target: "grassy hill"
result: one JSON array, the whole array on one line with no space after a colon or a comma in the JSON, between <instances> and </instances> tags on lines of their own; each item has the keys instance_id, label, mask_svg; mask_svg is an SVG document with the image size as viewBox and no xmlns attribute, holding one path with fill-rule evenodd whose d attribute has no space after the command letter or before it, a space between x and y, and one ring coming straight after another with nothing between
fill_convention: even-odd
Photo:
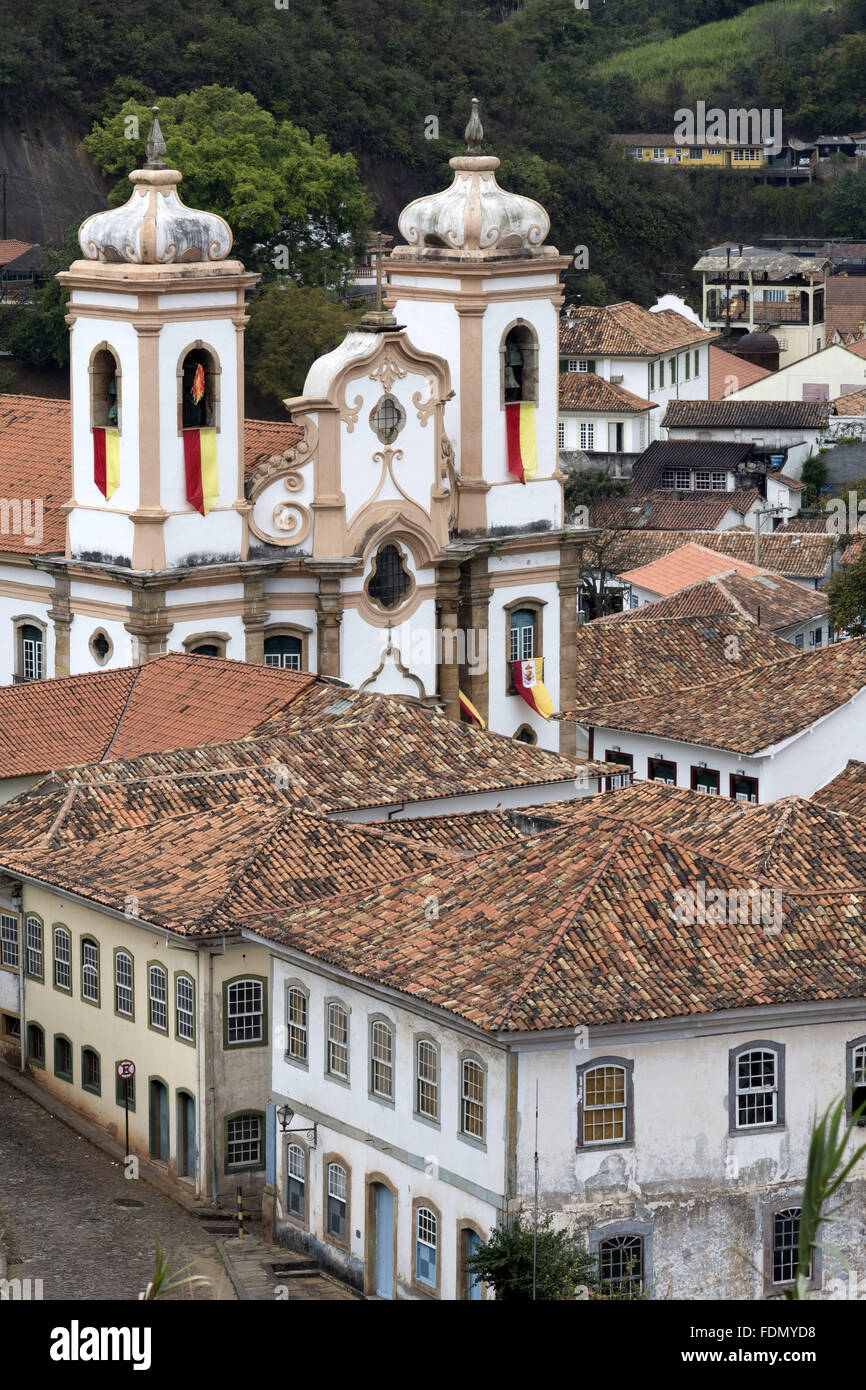
<instances>
[{"instance_id":1,"label":"grassy hill","mask_svg":"<svg viewBox=\"0 0 866 1390\"><path fill-rule=\"evenodd\" d=\"M672 83L676 84L687 102L705 100L710 107L717 99L715 95L740 68L755 73L764 56L776 59L796 41L797 32L811 17L833 10L826 0L774 0L751 7L735 17L703 25L663 41L635 45L595 65L594 74L604 80L626 75L643 95L664 91ZM745 91L739 104L748 104L748 95Z\"/></svg>"}]
</instances>

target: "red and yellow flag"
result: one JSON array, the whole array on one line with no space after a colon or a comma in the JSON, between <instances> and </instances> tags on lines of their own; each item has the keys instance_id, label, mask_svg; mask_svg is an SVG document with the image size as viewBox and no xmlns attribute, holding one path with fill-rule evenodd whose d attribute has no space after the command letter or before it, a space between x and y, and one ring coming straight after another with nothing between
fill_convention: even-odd
<instances>
[{"instance_id":1,"label":"red and yellow flag","mask_svg":"<svg viewBox=\"0 0 866 1390\"><path fill-rule=\"evenodd\" d=\"M186 493L187 502L203 515L207 514L219 499L217 462L216 430L212 427L196 429L184 429L183 434Z\"/></svg>"},{"instance_id":2,"label":"red and yellow flag","mask_svg":"<svg viewBox=\"0 0 866 1390\"><path fill-rule=\"evenodd\" d=\"M515 689L525 702L545 719L549 719L554 709L553 701L541 678L543 671L542 658L531 658L512 662L512 678Z\"/></svg>"},{"instance_id":3,"label":"red and yellow flag","mask_svg":"<svg viewBox=\"0 0 866 1390\"><path fill-rule=\"evenodd\" d=\"M467 715L468 719L477 723L482 729L486 729L487 725L483 717L474 705L462 691L459 691L459 701L462 712Z\"/></svg>"},{"instance_id":4,"label":"red and yellow flag","mask_svg":"<svg viewBox=\"0 0 866 1390\"><path fill-rule=\"evenodd\" d=\"M116 428L94 427L93 432L94 464L94 482L105 498L109 500L119 484L119 436Z\"/></svg>"},{"instance_id":5,"label":"red and yellow flag","mask_svg":"<svg viewBox=\"0 0 866 1390\"><path fill-rule=\"evenodd\" d=\"M196 368L191 389L191 395L193 400L197 405L201 400L205 393L206 385L205 370L203 364L199 363Z\"/></svg>"},{"instance_id":6,"label":"red and yellow flag","mask_svg":"<svg viewBox=\"0 0 866 1390\"><path fill-rule=\"evenodd\" d=\"M536 435L536 408L534 404L525 402L514 402L505 404L507 453L507 461L508 471L523 483L535 476L538 468L538 461Z\"/></svg>"}]
</instances>

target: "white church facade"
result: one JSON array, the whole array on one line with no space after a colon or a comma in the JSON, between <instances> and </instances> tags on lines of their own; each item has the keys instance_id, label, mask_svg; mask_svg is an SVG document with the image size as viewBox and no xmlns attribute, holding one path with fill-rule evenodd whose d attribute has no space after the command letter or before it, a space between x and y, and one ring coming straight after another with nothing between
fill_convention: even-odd
<instances>
[{"instance_id":1,"label":"white church facade","mask_svg":"<svg viewBox=\"0 0 866 1390\"><path fill-rule=\"evenodd\" d=\"M256 280L230 254L232 235L223 219L182 205L156 116L147 142L148 164L130 175L134 193L127 205L90 216L79 231L83 257L58 277L70 293L72 470L64 550L3 557L0 602L14 630L14 651L0 680L30 679L140 663L171 649L305 668L364 689L402 694L440 707L456 719L478 717L495 731L569 753L573 730L545 716L575 703L573 661L581 532L565 532L557 442L558 322L565 259L545 243L550 221L538 203L503 191L496 182L497 158L480 154L482 130L473 106L466 155L452 159L453 186L409 204L398 221L404 242L390 253L386 298L309 370L302 396L286 401L292 423L263 427L275 448L245 467L244 342L247 297Z\"/></svg>"}]
</instances>

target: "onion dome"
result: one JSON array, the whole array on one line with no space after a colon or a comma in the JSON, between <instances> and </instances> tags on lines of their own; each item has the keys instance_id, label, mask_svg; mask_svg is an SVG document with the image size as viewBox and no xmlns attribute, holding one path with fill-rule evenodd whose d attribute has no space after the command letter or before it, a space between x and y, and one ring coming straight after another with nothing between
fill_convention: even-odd
<instances>
[{"instance_id":1,"label":"onion dome","mask_svg":"<svg viewBox=\"0 0 866 1390\"><path fill-rule=\"evenodd\" d=\"M751 331L740 337L730 350L735 353L779 354L779 342L772 334L760 331Z\"/></svg>"},{"instance_id":2,"label":"onion dome","mask_svg":"<svg viewBox=\"0 0 866 1390\"><path fill-rule=\"evenodd\" d=\"M541 205L529 198L507 192L496 182L495 171L500 165L499 158L480 154L483 130L479 116L477 99L473 99L471 116L465 132L468 153L448 161L454 172L453 184L446 190L416 199L403 209L397 224L407 246L392 250L391 259L412 259L413 255L440 256L479 260L516 256L556 255L555 249L542 247L550 228L549 217Z\"/></svg>"},{"instance_id":3,"label":"onion dome","mask_svg":"<svg viewBox=\"0 0 866 1390\"><path fill-rule=\"evenodd\" d=\"M218 261L226 258L232 246L232 233L226 221L218 215L187 208L178 196L177 187L183 177L179 171L165 167L163 160L166 148L157 117L158 108L154 106L152 123L145 148L148 156L145 167L128 175L135 189L128 202L121 207L97 213L86 219L79 230L79 243L86 259L93 261L155 265Z\"/></svg>"}]
</instances>

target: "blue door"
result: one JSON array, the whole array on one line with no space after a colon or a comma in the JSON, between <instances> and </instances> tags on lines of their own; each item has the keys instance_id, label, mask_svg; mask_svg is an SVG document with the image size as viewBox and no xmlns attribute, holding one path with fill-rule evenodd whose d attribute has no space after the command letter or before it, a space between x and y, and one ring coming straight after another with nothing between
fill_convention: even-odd
<instances>
[{"instance_id":1,"label":"blue door","mask_svg":"<svg viewBox=\"0 0 866 1390\"><path fill-rule=\"evenodd\" d=\"M467 1270L466 1275L467 1299L472 1300L481 1300L482 1294L481 1281ZM482 1243L479 1235L475 1231L469 1230L465 1232L464 1250L466 1259L476 1252Z\"/></svg>"},{"instance_id":2,"label":"blue door","mask_svg":"<svg viewBox=\"0 0 866 1390\"><path fill-rule=\"evenodd\" d=\"M394 1269L394 1197L390 1189L381 1184L377 1184L376 1191L376 1295L380 1298L389 1300L393 1298Z\"/></svg>"},{"instance_id":3,"label":"blue door","mask_svg":"<svg viewBox=\"0 0 866 1390\"><path fill-rule=\"evenodd\" d=\"M149 1109L150 1135L150 1156L167 1162L169 1156L168 1094L166 1086L160 1080L152 1079L150 1083Z\"/></svg>"}]
</instances>

